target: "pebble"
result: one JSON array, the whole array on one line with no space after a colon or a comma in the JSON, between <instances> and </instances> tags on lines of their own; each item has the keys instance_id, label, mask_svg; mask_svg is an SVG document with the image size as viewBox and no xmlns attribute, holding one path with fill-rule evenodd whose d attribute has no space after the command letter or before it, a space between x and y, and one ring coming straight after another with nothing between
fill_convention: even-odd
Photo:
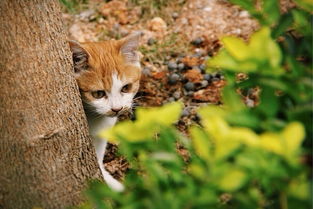
<instances>
[{"instance_id":1,"label":"pebble","mask_svg":"<svg viewBox=\"0 0 313 209\"><path fill-rule=\"evenodd\" d=\"M198 58L202 57L202 53L198 52L194 53L191 57L195 57Z\"/></svg>"},{"instance_id":2,"label":"pebble","mask_svg":"<svg viewBox=\"0 0 313 209\"><path fill-rule=\"evenodd\" d=\"M201 72L205 72L206 68L206 65L205 64L201 64L200 63L199 68L201 71Z\"/></svg>"},{"instance_id":3,"label":"pebble","mask_svg":"<svg viewBox=\"0 0 313 209\"><path fill-rule=\"evenodd\" d=\"M195 87L194 83L190 82L187 82L184 86L184 88L188 91L192 91L196 88Z\"/></svg>"},{"instance_id":4,"label":"pebble","mask_svg":"<svg viewBox=\"0 0 313 209\"><path fill-rule=\"evenodd\" d=\"M221 74L220 73L216 73L212 76L215 78L216 78L220 80L221 78Z\"/></svg>"},{"instance_id":5,"label":"pebble","mask_svg":"<svg viewBox=\"0 0 313 209\"><path fill-rule=\"evenodd\" d=\"M207 81L211 81L212 77L213 79L212 75L208 74L204 74L203 77L203 79Z\"/></svg>"},{"instance_id":6,"label":"pebble","mask_svg":"<svg viewBox=\"0 0 313 209\"><path fill-rule=\"evenodd\" d=\"M179 80L180 76L178 74L174 73L169 76L169 81L168 79L169 84L176 84Z\"/></svg>"},{"instance_id":7,"label":"pebble","mask_svg":"<svg viewBox=\"0 0 313 209\"><path fill-rule=\"evenodd\" d=\"M190 114L189 108L184 108L182 112L181 111L181 116L184 117L189 116L187 115L191 115Z\"/></svg>"},{"instance_id":8,"label":"pebble","mask_svg":"<svg viewBox=\"0 0 313 209\"><path fill-rule=\"evenodd\" d=\"M202 82L201 80L201 87L204 88L208 86L209 82L207 80L203 80Z\"/></svg>"},{"instance_id":9,"label":"pebble","mask_svg":"<svg viewBox=\"0 0 313 209\"><path fill-rule=\"evenodd\" d=\"M174 102L175 100L175 98L171 97L169 99L168 97L168 102Z\"/></svg>"},{"instance_id":10,"label":"pebble","mask_svg":"<svg viewBox=\"0 0 313 209\"><path fill-rule=\"evenodd\" d=\"M183 63L179 63L177 67L179 71L180 70L181 71L185 69L185 64Z\"/></svg>"},{"instance_id":11,"label":"pebble","mask_svg":"<svg viewBox=\"0 0 313 209\"><path fill-rule=\"evenodd\" d=\"M176 62L174 62L170 61L170 63L169 61L167 65L169 70L174 70L178 68L176 67L178 67Z\"/></svg>"},{"instance_id":12,"label":"pebble","mask_svg":"<svg viewBox=\"0 0 313 209\"><path fill-rule=\"evenodd\" d=\"M162 18L158 17L154 17L153 19L148 22L148 25L149 29L155 32L165 32L167 28L167 24L166 23Z\"/></svg>"},{"instance_id":13,"label":"pebble","mask_svg":"<svg viewBox=\"0 0 313 209\"><path fill-rule=\"evenodd\" d=\"M156 43L156 40L153 38L149 38L147 42L148 45L150 46Z\"/></svg>"},{"instance_id":14,"label":"pebble","mask_svg":"<svg viewBox=\"0 0 313 209\"><path fill-rule=\"evenodd\" d=\"M188 91L187 94L187 96L193 96L194 92L195 91Z\"/></svg>"},{"instance_id":15,"label":"pebble","mask_svg":"<svg viewBox=\"0 0 313 209\"><path fill-rule=\"evenodd\" d=\"M173 12L172 14L172 18L176 19L180 16L179 15L177 12Z\"/></svg>"},{"instance_id":16,"label":"pebble","mask_svg":"<svg viewBox=\"0 0 313 209\"><path fill-rule=\"evenodd\" d=\"M250 16L249 12L245 11L241 11L239 14L239 18L240 17L246 18Z\"/></svg>"},{"instance_id":17,"label":"pebble","mask_svg":"<svg viewBox=\"0 0 313 209\"><path fill-rule=\"evenodd\" d=\"M151 75L151 71L149 67L144 67L142 71L143 74L147 76L150 76Z\"/></svg>"},{"instance_id":18,"label":"pebble","mask_svg":"<svg viewBox=\"0 0 313 209\"><path fill-rule=\"evenodd\" d=\"M80 13L79 16L81 20L87 20L94 16L95 14L95 10L91 9L90 10L86 10Z\"/></svg>"},{"instance_id":19,"label":"pebble","mask_svg":"<svg viewBox=\"0 0 313 209\"><path fill-rule=\"evenodd\" d=\"M203 39L200 37L197 38L191 41L191 45L192 44L196 46L200 46L203 42Z\"/></svg>"},{"instance_id":20,"label":"pebble","mask_svg":"<svg viewBox=\"0 0 313 209\"><path fill-rule=\"evenodd\" d=\"M205 50L201 48L196 48L194 51L195 53L201 55L202 56L206 54L206 50Z\"/></svg>"},{"instance_id":21,"label":"pebble","mask_svg":"<svg viewBox=\"0 0 313 209\"><path fill-rule=\"evenodd\" d=\"M203 58L205 62L211 58L211 57L207 55L208 56L204 56Z\"/></svg>"},{"instance_id":22,"label":"pebble","mask_svg":"<svg viewBox=\"0 0 313 209\"><path fill-rule=\"evenodd\" d=\"M182 94L178 91L176 91L173 93L173 97L177 100L180 99L181 95Z\"/></svg>"}]
</instances>

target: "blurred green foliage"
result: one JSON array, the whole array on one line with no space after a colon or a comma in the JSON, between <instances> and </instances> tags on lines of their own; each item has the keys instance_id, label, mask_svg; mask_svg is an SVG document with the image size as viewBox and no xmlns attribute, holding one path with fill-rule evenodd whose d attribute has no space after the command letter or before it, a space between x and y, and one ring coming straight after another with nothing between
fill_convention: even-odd
<instances>
[{"instance_id":1,"label":"blurred green foliage","mask_svg":"<svg viewBox=\"0 0 313 209\"><path fill-rule=\"evenodd\" d=\"M88 3L88 0L59 0L59 1L63 7L63 9L67 12L71 13L75 13L81 9L82 8Z\"/></svg>"},{"instance_id":2,"label":"blurred green foliage","mask_svg":"<svg viewBox=\"0 0 313 209\"><path fill-rule=\"evenodd\" d=\"M224 46L217 55L208 61L208 72L222 70L228 82L223 92L223 106L210 106L199 108L198 113L201 119L201 124L190 127L190 139L180 134L173 125L179 118L182 107L182 103L171 103L158 108L138 109L136 122L127 121L99 134L113 141L118 141L120 152L131 164L125 178L126 191L120 193L112 191L101 182L91 182L86 194L89 200L79 208L120 208L127 209L148 208L159 209L168 208L172 209L233 208L247 209L256 208L279 208L283 209L294 208L304 209L311 208L311 175L309 166L302 161L311 152L312 120L312 43L310 1L297 1L299 6L282 15L280 14L277 1L262 1L261 8L255 10L255 0L233 0L260 21L262 28L252 35L249 41L234 37L225 37L221 40ZM260 104L252 108L245 106L240 95L235 91L247 92L256 86L260 88ZM177 142L185 147L189 154L183 158L177 151ZM238 73L246 73L247 79L237 80Z\"/></svg>"}]
</instances>

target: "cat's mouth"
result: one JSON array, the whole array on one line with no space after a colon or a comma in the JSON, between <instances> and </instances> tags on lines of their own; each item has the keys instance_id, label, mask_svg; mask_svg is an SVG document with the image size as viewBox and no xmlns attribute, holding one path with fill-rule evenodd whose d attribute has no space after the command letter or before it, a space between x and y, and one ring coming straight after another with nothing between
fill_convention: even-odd
<instances>
[{"instance_id":1,"label":"cat's mouth","mask_svg":"<svg viewBox=\"0 0 313 209\"><path fill-rule=\"evenodd\" d=\"M115 112L111 111L105 114L107 117L116 117L124 114L130 111L129 110L128 108L124 108L118 112Z\"/></svg>"}]
</instances>

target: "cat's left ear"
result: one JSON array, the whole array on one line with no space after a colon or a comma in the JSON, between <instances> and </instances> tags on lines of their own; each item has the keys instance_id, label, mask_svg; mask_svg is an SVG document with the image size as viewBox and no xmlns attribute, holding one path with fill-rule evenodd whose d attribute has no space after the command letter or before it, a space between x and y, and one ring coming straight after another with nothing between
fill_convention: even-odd
<instances>
[{"instance_id":1,"label":"cat's left ear","mask_svg":"<svg viewBox=\"0 0 313 209\"><path fill-rule=\"evenodd\" d=\"M140 57L138 52L137 52L139 45L140 40L142 33L140 32L136 32L120 40L119 41L120 47L120 51L126 61L127 62L133 65L140 67Z\"/></svg>"},{"instance_id":2,"label":"cat's left ear","mask_svg":"<svg viewBox=\"0 0 313 209\"><path fill-rule=\"evenodd\" d=\"M87 70L88 66L88 59L89 55L86 50L82 47L80 43L70 40L72 41L68 41L70 48L72 52L73 61L75 73L78 74L86 70Z\"/></svg>"}]
</instances>

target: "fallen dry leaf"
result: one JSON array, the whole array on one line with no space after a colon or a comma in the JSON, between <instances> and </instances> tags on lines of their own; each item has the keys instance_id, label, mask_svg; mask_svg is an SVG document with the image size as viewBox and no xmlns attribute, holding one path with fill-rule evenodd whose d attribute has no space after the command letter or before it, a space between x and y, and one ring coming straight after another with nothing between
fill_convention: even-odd
<instances>
[{"instance_id":1,"label":"fallen dry leaf","mask_svg":"<svg viewBox=\"0 0 313 209\"><path fill-rule=\"evenodd\" d=\"M182 59L182 64L183 62L186 66L191 67L196 66L200 64L201 64L202 60L197 57L193 57L187 56Z\"/></svg>"},{"instance_id":2,"label":"fallen dry leaf","mask_svg":"<svg viewBox=\"0 0 313 209\"><path fill-rule=\"evenodd\" d=\"M184 75L185 78L189 81L195 83L199 83L203 80L203 76L200 71L196 69L191 69L193 70L188 70Z\"/></svg>"}]
</instances>

